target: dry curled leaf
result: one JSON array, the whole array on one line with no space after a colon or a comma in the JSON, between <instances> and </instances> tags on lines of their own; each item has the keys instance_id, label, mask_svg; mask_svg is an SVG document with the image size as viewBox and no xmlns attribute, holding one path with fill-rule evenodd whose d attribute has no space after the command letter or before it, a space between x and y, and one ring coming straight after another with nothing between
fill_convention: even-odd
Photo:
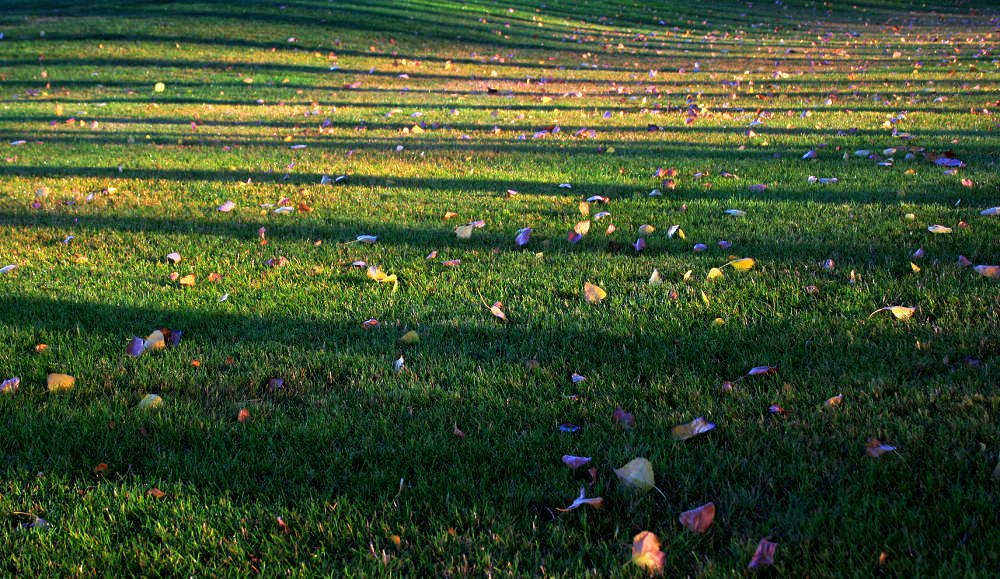
<instances>
[{"instance_id":1,"label":"dry curled leaf","mask_svg":"<svg viewBox=\"0 0 1000 579\"><path fill-rule=\"evenodd\" d=\"M754 569L765 566L773 565L777 543L772 542L765 538L760 541L760 542L751 560L748 565L748 569Z\"/></svg>"},{"instance_id":2,"label":"dry curled leaf","mask_svg":"<svg viewBox=\"0 0 1000 579\"><path fill-rule=\"evenodd\" d=\"M579 496L567 508L563 509L557 508L556 510L563 512L567 512L584 505L588 505L594 508L600 508L603 502L603 498L599 497L585 498L585 489L581 488Z\"/></svg>"}]
</instances>

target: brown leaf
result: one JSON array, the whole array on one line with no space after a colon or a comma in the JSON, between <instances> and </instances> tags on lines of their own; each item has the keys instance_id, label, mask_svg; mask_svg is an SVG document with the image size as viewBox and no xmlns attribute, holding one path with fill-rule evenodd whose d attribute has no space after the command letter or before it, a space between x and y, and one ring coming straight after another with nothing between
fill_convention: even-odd
<instances>
[{"instance_id":1,"label":"brown leaf","mask_svg":"<svg viewBox=\"0 0 1000 579\"><path fill-rule=\"evenodd\" d=\"M680 521L686 528L695 533L704 534L713 523L716 512L715 504L711 502L704 505L688 511L683 512L679 517Z\"/></svg>"},{"instance_id":2,"label":"brown leaf","mask_svg":"<svg viewBox=\"0 0 1000 579\"><path fill-rule=\"evenodd\" d=\"M147 491L147 495L155 499L161 499L166 496L166 493L158 488L154 487Z\"/></svg>"},{"instance_id":3,"label":"brown leaf","mask_svg":"<svg viewBox=\"0 0 1000 579\"><path fill-rule=\"evenodd\" d=\"M97 465L93 470L95 476L105 476L108 472L109 468L107 464L102 462Z\"/></svg>"}]
</instances>

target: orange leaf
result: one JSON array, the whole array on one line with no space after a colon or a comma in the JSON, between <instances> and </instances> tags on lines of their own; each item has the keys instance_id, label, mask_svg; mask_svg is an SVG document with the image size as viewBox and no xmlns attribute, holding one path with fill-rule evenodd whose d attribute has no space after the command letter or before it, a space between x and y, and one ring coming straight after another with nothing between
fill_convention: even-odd
<instances>
[{"instance_id":1,"label":"orange leaf","mask_svg":"<svg viewBox=\"0 0 1000 579\"><path fill-rule=\"evenodd\" d=\"M584 286L584 296L586 301L590 303L598 303L607 297L607 292L598 286L590 283L586 282Z\"/></svg>"},{"instance_id":2,"label":"orange leaf","mask_svg":"<svg viewBox=\"0 0 1000 579\"><path fill-rule=\"evenodd\" d=\"M250 419L250 414L248 410L244 408L240 408L237 418L239 423L245 422Z\"/></svg>"},{"instance_id":3,"label":"orange leaf","mask_svg":"<svg viewBox=\"0 0 1000 579\"><path fill-rule=\"evenodd\" d=\"M633 540L633 545L632 562L641 567L653 573L662 573L665 557L664 553L660 549L660 543L656 535L648 531L643 531L635 536Z\"/></svg>"},{"instance_id":4,"label":"orange leaf","mask_svg":"<svg viewBox=\"0 0 1000 579\"><path fill-rule=\"evenodd\" d=\"M167 493L155 487L147 490L147 495L148 495L155 499L160 499L166 496Z\"/></svg>"},{"instance_id":5,"label":"orange leaf","mask_svg":"<svg viewBox=\"0 0 1000 579\"><path fill-rule=\"evenodd\" d=\"M93 471L96 476L105 476L107 473L109 468L107 464L102 462L97 465L93 470Z\"/></svg>"},{"instance_id":6,"label":"orange leaf","mask_svg":"<svg viewBox=\"0 0 1000 579\"><path fill-rule=\"evenodd\" d=\"M179 284L183 286L195 286L196 276L193 274L189 274L179 278Z\"/></svg>"}]
</instances>

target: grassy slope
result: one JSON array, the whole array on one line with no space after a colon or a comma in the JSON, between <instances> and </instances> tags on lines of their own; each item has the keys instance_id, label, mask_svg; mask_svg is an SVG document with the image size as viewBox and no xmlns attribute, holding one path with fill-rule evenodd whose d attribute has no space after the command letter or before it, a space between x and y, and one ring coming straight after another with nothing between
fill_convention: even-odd
<instances>
[{"instance_id":1,"label":"grassy slope","mask_svg":"<svg viewBox=\"0 0 1000 579\"><path fill-rule=\"evenodd\" d=\"M791 575L877 572L879 553L889 554L883 570L900 575L992 569L997 565L994 466L997 454L997 284L955 264L959 253L978 263L999 263L997 221L978 212L998 203L997 118L969 112L997 108L997 57L983 54L997 14L962 6L929 13L907 3L857 3L858 9L709 3L687 8L589 2L423 2L160 3L13 6L0 20L0 261L20 266L0 279L0 378L23 377L18 394L0 397L2 467L0 564L8 573L211 573L278 572L626 574L631 538L645 528L662 537L669 575L739 572L765 535L779 542L777 570ZM952 176L920 158L882 168L852 152L908 145L956 152L969 166ZM599 479L587 496L605 496L605 509L558 513L585 484L558 461L562 453L593 456ZM663 495L631 496L620 489L611 470L638 455L652 460ZM607 195L617 233L606 237L603 220L575 247L564 239L588 195ZM160 327L184 330L180 348L131 360L123 352L128 339ZM713 500L720 516L705 537L682 531L678 513ZM699 415L719 424L713 433L682 443L671 440L670 429ZM346 266L363 259L401 278L397 293ZM704 281L731 254L757 258L754 270ZM68 395L45 392L46 373L75 374L79 385ZM678 169L677 189L650 198L658 166ZM779 376L741 380L727 393L720 386L760 364L780 365ZM316 209L311 213L275 214L261 206L286 196ZM873 435L901 449L877 460L864 457L865 440ZM918 307L908 322L867 315L896 303ZM636 413L637 429L621 433L610 422L617 405ZM584 280L608 289L609 299L594 307L580 297ZM628 246L644 222L657 227L639 256ZM151 391L166 400L159 411L137 412L134 404ZM455 224L485 219L468 242L454 238ZM503 301L510 322L500 324L479 301ZM31 516L54 524L42 533L15 530ZM516 248L513 234L526 225L535 230L530 246ZM819 410L823 400L842 391L845 402L835 413ZM171 271L199 276L192 289L166 279ZM694 102L711 111L687 125L685 109ZM339 244L363 233L380 236L376 245ZM883 123L905 111L895 128L916 138L897 139ZM955 227L953 235L933 236L925 229L935 222ZM421 333L416 347L397 342L407 328ZM344 185L319 186L323 175L349 175ZM807 175L839 177L836 185L808 184ZM285 269L261 265L278 254L291 260ZM576 436L557 432L565 421L583 426ZM214 211L226 199L241 206L230 215ZM531 135L556 123L562 132L540 139ZM682 225L686 241L664 235L672 224ZM420 135L401 132L422 120L430 128ZM176 267L163 259L172 250L185 256ZM595 129L596 139L573 137L579 128ZM667 283L646 285L655 267ZM771 403L792 413L772 417ZM391 371L401 354L408 370ZM359 327L374 316L382 328Z\"/></svg>"}]
</instances>

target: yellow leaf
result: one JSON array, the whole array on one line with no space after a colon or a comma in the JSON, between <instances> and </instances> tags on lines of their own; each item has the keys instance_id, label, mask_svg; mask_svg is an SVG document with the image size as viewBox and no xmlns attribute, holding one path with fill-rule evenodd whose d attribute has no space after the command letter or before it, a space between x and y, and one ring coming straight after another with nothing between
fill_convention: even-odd
<instances>
[{"instance_id":1,"label":"yellow leaf","mask_svg":"<svg viewBox=\"0 0 1000 579\"><path fill-rule=\"evenodd\" d=\"M163 334L161 330L156 330L149 335L145 340L143 346L143 350L160 350L166 348L165 336Z\"/></svg>"},{"instance_id":2,"label":"yellow leaf","mask_svg":"<svg viewBox=\"0 0 1000 579\"><path fill-rule=\"evenodd\" d=\"M839 394L826 400L824 404L824 408L833 408L837 407L841 405L843 401L843 394Z\"/></svg>"},{"instance_id":3,"label":"yellow leaf","mask_svg":"<svg viewBox=\"0 0 1000 579\"><path fill-rule=\"evenodd\" d=\"M711 280L714 279L723 278L724 276L723 272L718 268L711 268L708 274L707 279Z\"/></svg>"},{"instance_id":4,"label":"yellow leaf","mask_svg":"<svg viewBox=\"0 0 1000 579\"><path fill-rule=\"evenodd\" d=\"M614 470L617 476L624 486L642 492L647 492L654 487L654 472L651 464L646 458L640 457L634 459L623 466Z\"/></svg>"},{"instance_id":5,"label":"yellow leaf","mask_svg":"<svg viewBox=\"0 0 1000 579\"><path fill-rule=\"evenodd\" d=\"M638 232L645 235L651 233L655 231L655 227L648 224L644 224L639 227Z\"/></svg>"},{"instance_id":6,"label":"yellow leaf","mask_svg":"<svg viewBox=\"0 0 1000 579\"><path fill-rule=\"evenodd\" d=\"M680 240L684 240L687 238L686 237L682 229L678 229L676 233L676 234Z\"/></svg>"},{"instance_id":7,"label":"yellow leaf","mask_svg":"<svg viewBox=\"0 0 1000 579\"><path fill-rule=\"evenodd\" d=\"M643 531L635 536L633 540L633 545L632 562L652 573L662 573L665 557L664 553L660 549L660 543L656 535L648 531Z\"/></svg>"},{"instance_id":8,"label":"yellow leaf","mask_svg":"<svg viewBox=\"0 0 1000 579\"><path fill-rule=\"evenodd\" d=\"M913 272L918 273L921 271L921 268L914 263L910 261L910 265Z\"/></svg>"},{"instance_id":9,"label":"yellow leaf","mask_svg":"<svg viewBox=\"0 0 1000 579\"><path fill-rule=\"evenodd\" d=\"M590 206L588 202L584 201L579 203L578 209L581 215L585 217L589 215L590 210Z\"/></svg>"},{"instance_id":10,"label":"yellow leaf","mask_svg":"<svg viewBox=\"0 0 1000 579\"><path fill-rule=\"evenodd\" d=\"M194 286L195 284L196 276L193 274L189 274L184 276L179 279L179 284L183 286Z\"/></svg>"},{"instance_id":11,"label":"yellow leaf","mask_svg":"<svg viewBox=\"0 0 1000 579\"><path fill-rule=\"evenodd\" d=\"M872 313L869 317L870 318L882 311L889 311L892 315L898 319L903 320L909 319L915 311L915 308L903 306L888 306L879 309Z\"/></svg>"},{"instance_id":12,"label":"yellow leaf","mask_svg":"<svg viewBox=\"0 0 1000 579\"><path fill-rule=\"evenodd\" d=\"M702 290L698 290L700 291L700 296L702 301L706 306L710 305L710 301L707 295Z\"/></svg>"},{"instance_id":13,"label":"yellow leaf","mask_svg":"<svg viewBox=\"0 0 1000 579\"><path fill-rule=\"evenodd\" d=\"M672 429L672 435L679 440L686 440L698 435L713 430L716 424L708 422L700 416L689 423L677 426Z\"/></svg>"},{"instance_id":14,"label":"yellow leaf","mask_svg":"<svg viewBox=\"0 0 1000 579\"><path fill-rule=\"evenodd\" d=\"M160 93L164 91L165 89L165 84L162 82L156 82L154 86L154 92Z\"/></svg>"},{"instance_id":15,"label":"yellow leaf","mask_svg":"<svg viewBox=\"0 0 1000 579\"><path fill-rule=\"evenodd\" d=\"M399 340L405 344L411 345L419 342L419 336L417 332L413 330L410 330L403 335Z\"/></svg>"},{"instance_id":16,"label":"yellow leaf","mask_svg":"<svg viewBox=\"0 0 1000 579\"><path fill-rule=\"evenodd\" d=\"M737 270L748 270L752 268L755 264L755 260L752 258L742 258L744 259L739 259L728 262L726 265L730 266Z\"/></svg>"},{"instance_id":17,"label":"yellow leaf","mask_svg":"<svg viewBox=\"0 0 1000 579\"><path fill-rule=\"evenodd\" d=\"M162 406L163 402L162 398L155 394L148 394L137 404L137 408L142 409L149 409L156 408Z\"/></svg>"},{"instance_id":18,"label":"yellow leaf","mask_svg":"<svg viewBox=\"0 0 1000 579\"><path fill-rule=\"evenodd\" d=\"M660 275L657 269L654 269L652 274L649 279L649 285L660 285L663 283Z\"/></svg>"},{"instance_id":19,"label":"yellow leaf","mask_svg":"<svg viewBox=\"0 0 1000 579\"><path fill-rule=\"evenodd\" d=\"M689 281L691 279L693 272L692 270L689 270L683 274L682 281L685 282Z\"/></svg>"},{"instance_id":20,"label":"yellow leaf","mask_svg":"<svg viewBox=\"0 0 1000 579\"><path fill-rule=\"evenodd\" d=\"M590 303L598 303L607 297L607 292L598 286L585 281L584 288L584 296L586 301Z\"/></svg>"},{"instance_id":21,"label":"yellow leaf","mask_svg":"<svg viewBox=\"0 0 1000 579\"><path fill-rule=\"evenodd\" d=\"M585 220L576 224L573 229L576 233L582 236L586 235L589 232L591 223L589 220Z\"/></svg>"},{"instance_id":22,"label":"yellow leaf","mask_svg":"<svg viewBox=\"0 0 1000 579\"><path fill-rule=\"evenodd\" d=\"M68 390L73 388L76 380L75 377L69 375L56 373L50 373L47 377L47 387L50 392L55 392Z\"/></svg>"}]
</instances>

